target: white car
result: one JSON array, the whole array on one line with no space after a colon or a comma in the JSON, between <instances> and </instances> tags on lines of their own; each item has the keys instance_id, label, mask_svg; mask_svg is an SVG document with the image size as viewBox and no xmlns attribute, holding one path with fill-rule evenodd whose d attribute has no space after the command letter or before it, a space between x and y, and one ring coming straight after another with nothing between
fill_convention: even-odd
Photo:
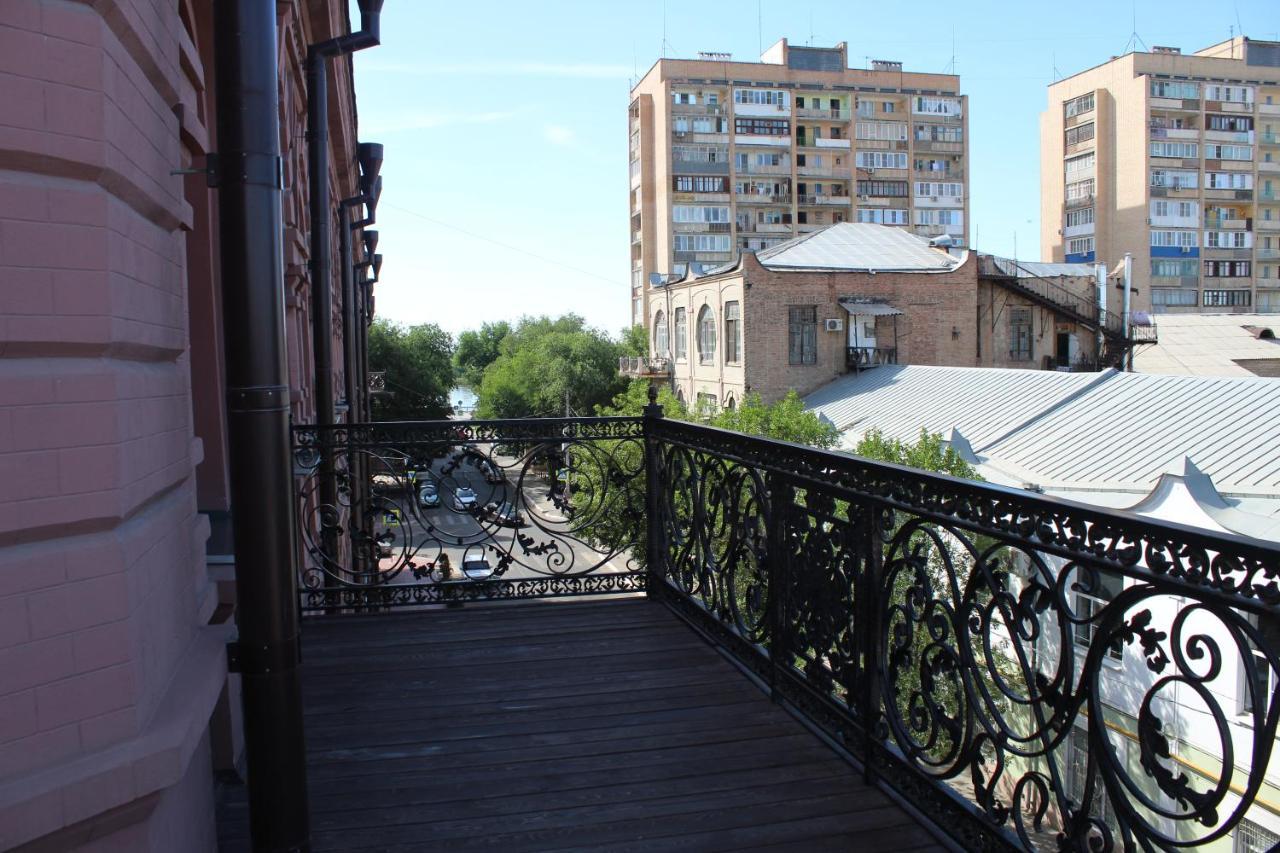
<instances>
[{"instance_id":1,"label":"white car","mask_svg":"<svg viewBox=\"0 0 1280 853\"><path fill-rule=\"evenodd\" d=\"M470 487L459 487L454 494L454 506L456 510L471 512L477 505L477 500L475 492Z\"/></svg>"}]
</instances>

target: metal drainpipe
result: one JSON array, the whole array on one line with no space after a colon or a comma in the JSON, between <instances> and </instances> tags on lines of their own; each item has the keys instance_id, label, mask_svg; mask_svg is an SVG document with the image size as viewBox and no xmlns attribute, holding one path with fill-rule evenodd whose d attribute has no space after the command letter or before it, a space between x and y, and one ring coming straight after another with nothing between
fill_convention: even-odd
<instances>
[{"instance_id":1,"label":"metal drainpipe","mask_svg":"<svg viewBox=\"0 0 1280 853\"><path fill-rule=\"evenodd\" d=\"M313 352L315 375L316 424L321 427L331 426L334 421L332 358L332 292L331 233L333 218L329 187L328 87L327 82L328 60L379 44L381 0L359 0L362 30L310 45L306 62L307 90L307 127L310 229L310 254L309 263L313 321ZM319 497L321 505L334 515L322 521L322 551L324 560L339 560L336 529L338 498L331 434L321 429L319 472Z\"/></svg>"},{"instance_id":2,"label":"metal drainpipe","mask_svg":"<svg viewBox=\"0 0 1280 853\"><path fill-rule=\"evenodd\" d=\"M304 853L310 849L299 655L299 626L289 422L289 392L285 338L276 8L259 0L223 0L214 5L221 283L224 303L224 348L227 372L229 468L234 528L238 639L230 648L230 668L241 673L248 774L250 831L254 851Z\"/></svg>"}]
</instances>

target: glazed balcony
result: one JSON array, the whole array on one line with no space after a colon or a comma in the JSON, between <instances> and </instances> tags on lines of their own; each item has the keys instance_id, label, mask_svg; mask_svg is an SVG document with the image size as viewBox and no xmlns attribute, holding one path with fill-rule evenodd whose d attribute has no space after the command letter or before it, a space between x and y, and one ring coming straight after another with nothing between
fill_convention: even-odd
<instances>
[{"instance_id":1,"label":"glazed balcony","mask_svg":"<svg viewBox=\"0 0 1280 853\"><path fill-rule=\"evenodd\" d=\"M1263 803L1280 717L1280 638L1265 626L1274 616L1280 548L1269 543L665 418L652 402L643 417L391 423L295 429L305 724L314 849L612 849L1105 850L1192 847L1225 839ZM247 850L244 811L233 789L221 806L221 850ZM1225 766L1181 763L1194 718L1197 736L1222 738ZM336 476L336 504L319 503L323 472Z\"/></svg>"}]
</instances>

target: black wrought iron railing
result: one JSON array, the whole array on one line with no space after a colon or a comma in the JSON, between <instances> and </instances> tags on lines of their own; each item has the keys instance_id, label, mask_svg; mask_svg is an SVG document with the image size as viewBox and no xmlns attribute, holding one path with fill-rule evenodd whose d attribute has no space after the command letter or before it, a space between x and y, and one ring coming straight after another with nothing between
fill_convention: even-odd
<instances>
[{"instance_id":1,"label":"black wrought iron railing","mask_svg":"<svg viewBox=\"0 0 1280 853\"><path fill-rule=\"evenodd\" d=\"M301 605L304 612L411 606L464 601L634 592L643 589L643 573L634 563L632 531L642 527L643 451L640 418L574 418L494 421L392 422L324 428L303 425L293 430L301 558ZM336 501L323 501L324 454L333 458Z\"/></svg>"},{"instance_id":2,"label":"black wrought iron railing","mask_svg":"<svg viewBox=\"0 0 1280 853\"><path fill-rule=\"evenodd\" d=\"M897 363L897 352L895 347L849 346L846 350L846 369L856 371L878 366Z\"/></svg>"},{"instance_id":3,"label":"black wrought iron railing","mask_svg":"<svg viewBox=\"0 0 1280 853\"><path fill-rule=\"evenodd\" d=\"M1266 543L661 417L655 405L644 418L374 425L294 433L303 477L304 607L313 610L517 597L647 591L716 643L798 716L971 850L1179 850L1228 840L1276 821L1280 773L1272 760L1280 711L1280 547ZM522 527L456 504L458 491L479 477L523 513ZM316 507L315 463L327 434L342 478L339 507ZM450 552L487 558L472 576L443 576L439 558ZM355 556L318 554L320 523L337 527ZM425 474L443 495L441 506L425 506L412 495ZM367 531L344 528L362 504L375 514ZM361 465L374 486L360 496Z\"/></svg>"}]
</instances>

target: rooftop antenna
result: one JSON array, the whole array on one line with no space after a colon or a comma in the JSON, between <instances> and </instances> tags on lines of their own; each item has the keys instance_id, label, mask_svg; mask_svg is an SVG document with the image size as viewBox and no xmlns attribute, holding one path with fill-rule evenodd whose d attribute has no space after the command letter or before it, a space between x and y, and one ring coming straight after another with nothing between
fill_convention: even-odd
<instances>
[{"instance_id":1,"label":"rooftop antenna","mask_svg":"<svg viewBox=\"0 0 1280 853\"><path fill-rule=\"evenodd\" d=\"M953 23L951 34L951 54L950 61L944 70L944 73L949 74L956 74L955 32L955 28Z\"/></svg>"},{"instance_id":2,"label":"rooftop antenna","mask_svg":"<svg viewBox=\"0 0 1280 853\"><path fill-rule=\"evenodd\" d=\"M667 5L666 0L663 0L663 17L662 22L663 26L662 41L661 56L666 59L668 46L667 37Z\"/></svg>"},{"instance_id":3,"label":"rooftop antenna","mask_svg":"<svg viewBox=\"0 0 1280 853\"><path fill-rule=\"evenodd\" d=\"M812 5L811 7L809 17L809 34L808 45L812 47L814 39L813 26L813 18Z\"/></svg>"},{"instance_id":4,"label":"rooftop antenna","mask_svg":"<svg viewBox=\"0 0 1280 853\"><path fill-rule=\"evenodd\" d=\"M1237 32L1243 37L1243 27L1240 19L1238 7L1238 2L1232 5L1235 13Z\"/></svg>"},{"instance_id":5,"label":"rooftop antenna","mask_svg":"<svg viewBox=\"0 0 1280 853\"><path fill-rule=\"evenodd\" d=\"M758 0L757 16L758 18L758 50L761 55L763 54L762 15L762 0Z\"/></svg>"},{"instance_id":6,"label":"rooftop antenna","mask_svg":"<svg viewBox=\"0 0 1280 853\"><path fill-rule=\"evenodd\" d=\"M1121 55L1136 51L1138 45L1142 46L1144 52L1149 52L1149 48L1138 34L1136 18L1136 0L1131 3L1133 29Z\"/></svg>"}]
</instances>

